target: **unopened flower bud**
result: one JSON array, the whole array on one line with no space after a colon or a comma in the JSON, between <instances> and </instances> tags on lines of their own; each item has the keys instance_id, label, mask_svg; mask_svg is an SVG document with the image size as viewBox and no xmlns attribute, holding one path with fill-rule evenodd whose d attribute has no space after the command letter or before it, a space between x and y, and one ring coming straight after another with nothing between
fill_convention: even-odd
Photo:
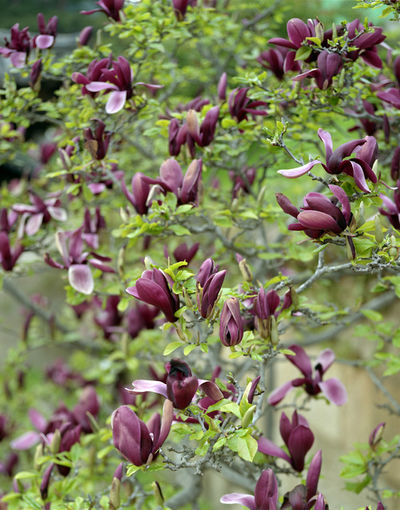
<instances>
[{"instance_id":1,"label":"unopened flower bud","mask_svg":"<svg viewBox=\"0 0 400 510\"><path fill-rule=\"evenodd\" d=\"M55 454L59 452L60 445L61 441L61 434L59 429L55 429L57 430L55 431L50 445L50 449L51 453Z\"/></svg>"},{"instance_id":2,"label":"unopened flower bud","mask_svg":"<svg viewBox=\"0 0 400 510\"><path fill-rule=\"evenodd\" d=\"M189 134L194 138L197 139L197 138L199 134L199 126L197 114L195 110L192 109L188 111L186 119L187 126Z\"/></svg>"}]
</instances>

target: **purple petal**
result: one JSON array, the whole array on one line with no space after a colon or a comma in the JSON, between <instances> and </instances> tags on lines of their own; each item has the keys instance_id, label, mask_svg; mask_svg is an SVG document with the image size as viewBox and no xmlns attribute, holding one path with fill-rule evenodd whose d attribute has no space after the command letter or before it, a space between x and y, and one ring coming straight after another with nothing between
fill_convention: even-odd
<instances>
[{"instance_id":1,"label":"purple petal","mask_svg":"<svg viewBox=\"0 0 400 510\"><path fill-rule=\"evenodd\" d=\"M240 493L231 493L225 495L220 498L220 502L224 504L236 504L244 506L252 510L256 510L255 500L254 496Z\"/></svg>"},{"instance_id":2,"label":"purple petal","mask_svg":"<svg viewBox=\"0 0 400 510\"><path fill-rule=\"evenodd\" d=\"M397 208L395 204L391 199L386 196L382 194L380 194L380 198L382 199L383 203L387 208L389 213L392 214L398 214Z\"/></svg>"},{"instance_id":3,"label":"purple petal","mask_svg":"<svg viewBox=\"0 0 400 510\"><path fill-rule=\"evenodd\" d=\"M40 49L46 49L51 47L54 43L54 36L50 35L45 35L41 34L43 35L38 35L35 39L36 46Z\"/></svg>"},{"instance_id":4,"label":"purple petal","mask_svg":"<svg viewBox=\"0 0 400 510\"><path fill-rule=\"evenodd\" d=\"M203 380L199 380L199 386L204 392L207 396L216 401L218 401L225 397L224 396L221 391L215 383L211 381Z\"/></svg>"},{"instance_id":5,"label":"purple petal","mask_svg":"<svg viewBox=\"0 0 400 510\"><path fill-rule=\"evenodd\" d=\"M347 223L348 224L350 220L351 214L351 208L349 200L346 193L345 192L340 186L333 185L329 185L329 188L342 205L342 211L344 216Z\"/></svg>"},{"instance_id":6,"label":"purple petal","mask_svg":"<svg viewBox=\"0 0 400 510\"><path fill-rule=\"evenodd\" d=\"M20 450L25 450L30 448L38 442L40 438L40 434L36 432L32 431L30 431L11 441L10 445L13 449Z\"/></svg>"},{"instance_id":7,"label":"purple petal","mask_svg":"<svg viewBox=\"0 0 400 510\"><path fill-rule=\"evenodd\" d=\"M261 437L258 441L258 449L261 453L286 460L286 461L291 462L290 458L287 454L286 452L269 440L263 437Z\"/></svg>"},{"instance_id":8,"label":"purple petal","mask_svg":"<svg viewBox=\"0 0 400 510\"><path fill-rule=\"evenodd\" d=\"M331 378L331 379L319 383L318 385L325 396L329 401L339 406L344 405L347 401L347 392L343 384L336 378Z\"/></svg>"},{"instance_id":9,"label":"purple petal","mask_svg":"<svg viewBox=\"0 0 400 510\"><path fill-rule=\"evenodd\" d=\"M136 394L151 392L159 394L167 398L167 388L166 384L160 381L148 380L136 380L132 382L133 390L129 389L127 390L133 393Z\"/></svg>"},{"instance_id":10,"label":"purple petal","mask_svg":"<svg viewBox=\"0 0 400 510\"><path fill-rule=\"evenodd\" d=\"M365 192L370 193L370 190L367 185L363 169L362 168L359 164L352 161L351 160L351 164L353 171L353 177L356 184L359 188L360 189Z\"/></svg>"},{"instance_id":11,"label":"purple petal","mask_svg":"<svg viewBox=\"0 0 400 510\"><path fill-rule=\"evenodd\" d=\"M89 266L84 264L74 264L69 267L68 274L68 278L71 285L74 289L78 291L88 295L92 293L94 288L94 283L91 271Z\"/></svg>"},{"instance_id":12,"label":"purple petal","mask_svg":"<svg viewBox=\"0 0 400 510\"><path fill-rule=\"evenodd\" d=\"M309 500L316 494L318 485L321 468L322 462L322 451L318 450L314 456L310 464L308 471L306 480L307 494L307 500Z\"/></svg>"},{"instance_id":13,"label":"purple petal","mask_svg":"<svg viewBox=\"0 0 400 510\"><path fill-rule=\"evenodd\" d=\"M330 133L320 128L319 130L318 128L318 135L323 142L325 147L326 155L326 160L328 160L332 154L333 152L333 148L332 139Z\"/></svg>"},{"instance_id":14,"label":"purple petal","mask_svg":"<svg viewBox=\"0 0 400 510\"><path fill-rule=\"evenodd\" d=\"M290 178L296 178L301 176L305 174L311 170L314 166L321 163L319 160L314 160L300 167L292 169L284 170L278 170L278 174L279 173L285 177Z\"/></svg>"},{"instance_id":15,"label":"purple petal","mask_svg":"<svg viewBox=\"0 0 400 510\"><path fill-rule=\"evenodd\" d=\"M293 468L299 472L303 470L305 457L307 453L310 449L314 441L314 436L311 430L307 426L300 425L293 430L288 441L288 448L292 459L291 463Z\"/></svg>"},{"instance_id":16,"label":"purple petal","mask_svg":"<svg viewBox=\"0 0 400 510\"><path fill-rule=\"evenodd\" d=\"M288 393L293 389L293 386L291 381L290 381L279 387L272 392L268 398L268 404L273 405L273 406L278 404L286 395Z\"/></svg>"},{"instance_id":17,"label":"purple petal","mask_svg":"<svg viewBox=\"0 0 400 510\"><path fill-rule=\"evenodd\" d=\"M286 358L300 370L305 377L311 378L312 374L312 367L311 362L309 358L303 348L297 345L293 344L289 346L289 350L293 351L296 355L286 355Z\"/></svg>"},{"instance_id":18,"label":"purple petal","mask_svg":"<svg viewBox=\"0 0 400 510\"><path fill-rule=\"evenodd\" d=\"M112 114L117 112L121 110L125 104L127 92L125 91L115 91L111 93L106 105L106 111L108 114Z\"/></svg>"},{"instance_id":19,"label":"purple petal","mask_svg":"<svg viewBox=\"0 0 400 510\"><path fill-rule=\"evenodd\" d=\"M314 211L306 210L300 212L297 218L300 223L306 228L309 228L315 230L319 230L330 231L338 234L343 231L333 217L325 213L318 211Z\"/></svg>"},{"instance_id":20,"label":"purple petal","mask_svg":"<svg viewBox=\"0 0 400 510\"><path fill-rule=\"evenodd\" d=\"M43 219L43 214L41 213L37 213L39 214L35 214L29 218L26 224L25 230L27 235L31 236L37 233L42 223Z\"/></svg>"},{"instance_id":21,"label":"purple petal","mask_svg":"<svg viewBox=\"0 0 400 510\"><path fill-rule=\"evenodd\" d=\"M40 432L44 432L47 426L47 421L44 416L35 409L31 408L28 412L29 417L31 422L34 426Z\"/></svg>"},{"instance_id":22,"label":"purple petal","mask_svg":"<svg viewBox=\"0 0 400 510\"><path fill-rule=\"evenodd\" d=\"M20 68L24 66L25 65L26 57L26 53L24 52L13 52L12 54L11 52L10 60L14 67Z\"/></svg>"},{"instance_id":23,"label":"purple petal","mask_svg":"<svg viewBox=\"0 0 400 510\"><path fill-rule=\"evenodd\" d=\"M322 373L325 373L335 360L335 356L334 352L330 349L325 349L325 350L321 352L316 361L315 366L321 365L322 369Z\"/></svg>"}]
</instances>

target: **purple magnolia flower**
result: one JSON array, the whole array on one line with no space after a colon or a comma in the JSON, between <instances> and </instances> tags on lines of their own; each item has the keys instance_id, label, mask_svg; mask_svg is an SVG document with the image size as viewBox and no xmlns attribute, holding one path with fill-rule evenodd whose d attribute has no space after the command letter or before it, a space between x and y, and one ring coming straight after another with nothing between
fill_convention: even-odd
<instances>
[{"instance_id":1,"label":"purple magnolia flower","mask_svg":"<svg viewBox=\"0 0 400 510\"><path fill-rule=\"evenodd\" d=\"M226 504L235 504L242 505L251 510L278 510L278 486L277 481L272 469L267 469L262 472L256 484L254 495L250 495L238 493L227 494L221 497L220 502Z\"/></svg>"},{"instance_id":2,"label":"purple magnolia flower","mask_svg":"<svg viewBox=\"0 0 400 510\"><path fill-rule=\"evenodd\" d=\"M189 264L196 254L200 246L200 243L195 243L190 247L185 243L183 243L178 246L177 246L173 252L174 257L177 262L184 261L186 261L188 265Z\"/></svg>"},{"instance_id":3,"label":"purple magnolia flower","mask_svg":"<svg viewBox=\"0 0 400 510\"><path fill-rule=\"evenodd\" d=\"M11 232L12 228L16 222L18 218L18 214L14 211L11 209L5 208L1 208L0 211L0 232L4 232L8 234Z\"/></svg>"},{"instance_id":4,"label":"purple magnolia flower","mask_svg":"<svg viewBox=\"0 0 400 510\"><path fill-rule=\"evenodd\" d=\"M376 158L377 148L376 138L368 136L363 139L356 139L341 145L334 152L331 136L326 130L318 129L318 135L325 145L326 155L326 164L318 160L314 160L298 168L287 170L280 170L277 172L288 178L295 178L303 175L307 173L317 164L321 164L329 174L337 175L341 173L345 173L353 177L356 185L363 191L369 193L370 191L366 182L367 179L376 184L377 178L372 169L373 164ZM356 152L356 157L346 159L354 152ZM368 146L363 151L361 146L365 144Z\"/></svg>"},{"instance_id":5,"label":"purple magnolia flower","mask_svg":"<svg viewBox=\"0 0 400 510\"><path fill-rule=\"evenodd\" d=\"M68 279L71 286L76 290L85 294L92 294L94 287L94 283L92 274L88 264L104 272L115 272L105 263L111 261L111 258L100 255L93 252L88 253L83 251L83 246L82 227L72 232L57 232L56 237L56 241L57 247L63 259L63 265L53 260L47 252L45 255L45 262L52 267L60 269L68 269Z\"/></svg>"},{"instance_id":6,"label":"purple magnolia flower","mask_svg":"<svg viewBox=\"0 0 400 510\"><path fill-rule=\"evenodd\" d=\"M135 286L130 287L125 290L136 298L161 310L165 315L168 322L176 322L175 312L179 309L179 297L171 289L172 283L168 277L160 270L155 268L151 270L146 270L136 282Z\"/></svg>"},{"instance_id":7,"label":"purple magnolia flower","mask_svg":"<svg viewBox=\"0 0 400 510\"><path fill-rule=\"evenodd\" d=\"M98 234L100 230L105 228L106 226L105 218L101 215L100 208L96 207L95 211L92 216L88 208L85 208L84 218L82 228L82 237L86 244L91 248L95 250L98 249L99 243L98 238Z\"/></svg>"},{"instance_id":8,"label":"purple magnolia flower","mask_svg":"<svg viewBox=\"0 0 400 510\"><path fill-rule=\"evenodd\" d=\"M255 317L255 325L261 337L267 339L271 337L271 317L277 318L282 311L290 307L292 303L291 290L287 291L281 304L281 298L275 290L271 290L265 293L265 289L261 287L257 295L253 300L253 304L252 313Z\"/></svg>"},{"instance_id":9,"label":"purple magnolia flower","mask_svg":"<svg viewBox=\"0 0 400 510\"><path fill-rule=\"evenodd\" d=\"M13 66L19 68L23 67L26 64L32 45L31 39L28 26L21 30L19 29L19 25L17 22L11 29L11 40L9 41L5 37L5 47L0 47L0 54L7 58L9 57Z\"/></svg>"},{"instance_id":10,"label":"purple magnolia flower","mask_svg":"<svg viewBox=\"0 0 400 510\"><path fill-rule=\"evenodd\" d=\"M98 160L104 159L107 153L108 148L111 137L111 133L109 131L105 131L105 124L100 120L96 118L96 127L93 134L92 128L85 128L84 133L85 145L89 151L93 159Z\"/></svg>"},{"instance_id":11,"label":"purple magnolia flower","mask_svg":"<svg viewBox=\"0 0 400 510\"><path fill-rule=\"evenodd\" d=\"M39 34L33 38L33 47L41 49L49 49L54 45L57 32L57 26L58 20L57 16L52 16L46 25L43 14L39 13L37 16L37 20L39 32Z\"/></svg>"},{"instance_id":12,"label":"purple magnolia flower","mask_svg":"<svg viewBox=\"0 0 400 510\"><path fill-rule=\"evenodd\" d=\"M312 446L314 441L314 436L306 419L301 415L294 411L291 422L283 411L280 421L280 434L288 450L289 454L269 440L263 437L258 440L258 450L267 455L280 458L290 463L296 471L300 472L304 469L305 457Z\"/></svg>"},{"instance_id":13,"label":"purple magnolia flower","mask_svg":"<svg viewBox=\"0 0 400 510\"><path fill-rule=\"evenodd\" d=\"M11 246L9 236L5 231L0 231L0 263L4 270L5 271L12 271L18 259L24 250L23 246L22 246L18 240L16 242L13 248Z\"/></svg>"},{"instance_id":14,"label":"purple magnolia flower","mask_svg":"<svg viewBox=\"0 0 400 510\"><path fill-rule=\"evenodd\" d=\"M195 109L190 109L187 114L186 121L181 127L176 117L172 119L169 126L169 151L171 155L175 156L179 155L182 146L186 144L193 159L195 156L195 147L196 143L200 147L205 147L211 144L214 138L217 123L219 115L219 106L215 106L208 110L203 121L199 126L197 114Z\"/></svg>"},{"instance_id":15,"label":"purple magnolia flower","mask_svg":"<svg viewBox=\"0 0 400 510\"><path fill-rule=\"evenodd\" d=\"M209 260L214 265L212 259L207 259L202 265L196 277L197 283L197 301L200 314L204 319L210 317L213 313L215 305L218 300L220 291L226 274L226 269L218 272L211 272L210 269ZM208 265L209 275L204 278L204 276L207 272L207 267Z\"/></svg>"},{"instance_id":16,"label":"purple magnolia flower","mask_svg":"<svg viewBox=\"0 0 400 510\"><path fill-rule=\"evenodd\" d=\"M251 193L251 187L254 182L256 175L256 169L253 167L246 167L242 169L241 174L238 174L233 171L229 171L229 177L233 182L232 197L236 199L240 192L242 192L247 194Z\"/></svg>"},{"instance_id":17,"label":"purple magnolia flower","mask_svg":"<svg viewBox=\"0 0 400 510\"><path fill-rule=\"evenodd\" d=\"M294 81L300 81L306 78L314 78L319 89L323 90L331 86L333 77L339 74L343 66L343 61L340 55L323 50L325 51L320 52L317 59L317 68L305 72L293 78Z\"/></svg>"},{"instance_id":18,"label":"purple magnolia flower","mask_svg":"<svg viewBox=\"0 0 400 510\"><path fill-rule=\"evenodd\" d=\"M382 199L384 208L379 208L380 213L388 218L391 224L395 229L400 231L400 180L398 180L396 189L393 195L393 200L392 200L384 194L380 194L380 198Z\"/></svg>"},{"instance_id":19,"label":"purple magnolia flower","mask_svg":"<svg viewBox=\"0 0 400 510\"><path fill-rule=\"evenodd\" d=\"M377 52L376 45L381 43L386 37L383 33L382 28L374 27L370 25L367 32L365 28L364 24L357 19L346 25L348 38L351 40L350 45L357 48L357 50L349 51L346 52L346 57L354 61L355 60L360 57L370 66L380 69L382 68L382 62Z\"/></svg>"},{"instance_id":20,"label":"purple magnolia flower","mask_svg":"<svg viewBox=\"0 0 400 510\"><path fill-rule=\"evenodd\" d=\"M155 458L160 448L165 441L169 433L173 417L172 401L166 400L164 404L162 418L158 413L153 415L147 425L139 419L135 412L125 405L120 407L113 412L111 422L114 445L122 454L127 460L137 466L148 464Z\"/></svg>"},{"instance_id":21,"label":"purple magnolia flower","mask_svg":"<svg viewBox=\"0 0 400 510\"><path fill-rule=\"evenodd\" d=\"M123 192L126 197L136 210L138 214L143 215L147 213L150 205L148 202L150 191L150 186L147 181L147 177L142 173L138 171L132 178L131 184L132 194L127 188L124 180L121 180L121 187Z\"/></svg>"},{"instance_id":22,"label":"purple magnolia flower","mask_svg":"<svg viewBox=\"0 0 400 510\"><path fill-rule=\"evenodd\" d=\"M85 15L89 15L98 12L102 12L108 17L120 23L121 19L121 12L120 12L123 8L124 4L124 0L100 0L95 3L99 6L99 8L86 11L81 11L80 13Z\"/></svg>"},{"instance_id":23,"label":"purple magnolia flower","mask_svg":"<svg viewBox=\"0 0 400 510\"><path fill-rule=\"evenodd\" d=\"M293 388L302 386L308 395L313 396L317 395L321 393L331 402L337 405L344 405L347 401L347 393L342 383L338 379L334 378L323 381L323 377L325 373L334 362L335 356L331 349L326 349L319 354L313 369L310 359L305 352L303 348L297 345L292 345L288 348L296 354L292 355L285 355L287 359L299 369L304 377L297 378L286 383L272 392L268 398L269 405L277 405Z\"/></svg>"},{"instance_id":24,"label":"purple magnolia flower","mask_svg":"<svg viewBox=\"0 0 400 510\"><path fill-rule=\"evenodd\" d=\"M224 304L220 316L220 321L219 336L222 344L229 347L239 344L242 340L244 331L244 322L242 316L241 318L239 300L235 297L229 297Z\"/></svg>"},{"instance_id":25,"label":"purple magnolia flower","mask_svg":"<svg viewBox=\"0 0 400 510\"><path fill-rule=\"evenodd\" d=\"M257 109L257 107L262 106L267 106L266 102L258 100L252 100L246 95L251 88L237 88L232 91L229 96L228 101L229 110L232 117L236 119L238 123L245 119L247 120L249 114L253 116L253 117L259 115L264 116L268 114L266 110Z\"/></svg>"},{"instance_id":26,"label":"purple magnolia flower","mask_svg":"<svg viewBox=\"0 0 400 510\"><path fill-rule=\"evenodd\" d=\"M42 224L47 224L52 218L58 221L65 221L67 217L66 211L60 207L61 203L58 198L41 199L38 195L31 191L29 197L32 205L16 204L13 206L13 210L22 216L21 227L29 237L38 232Z\"/></svg>"},{"instance_id":27,"label":"purple magnolia flower","mask_svg":"<svg viewBox=\"0 0 400 510\"><path fill-rule=\"evenodd\" d=\"M308 193L304 198L304 205L300 211L294 206L286 196L281 193L276 194L277 201L284 212L296 218L298 223L289 224L288 230L303 230L307 235L313 239L317 239L326 234L333 235L339 235L350 225L352 218L349 199L344 191L341 187L334 185L329 185L330 189L335 196L335 199L330 199L324 195L316 192ZM341 209L336 205L338 199L342 206Z\"/></svg>"},{"instance_id":28,"label":"purple magnolia flower","mask_svg":"<svg viewBox=\"0 0 400 510\"><path fill-rule=\"evenodd\" d=\"M6 475L7 476L11 478L13 477L13 473L15 468L18 463L19 459L19 457L15 452L11 452L7 457L5 461L6 462L0 462L0 474Z\"/></svg>"},{"instance_id":29,"label":"purple magnolia flower","mask_svg":"<svg viewBox=\"0 0 400 510\"><path fill-rule=\"evenodd\" d=\"M187 170L184 176L181 168L179 164L173 157L163 162L160 168L160 178L154 179L148 177L144 177L143 180L150 184L158 185L164 193L171 192L175 194L178 200L178 205L192 203L198 206L198 194L202 171L202 160L200 159L192 161Z\"/></svg>"},{"instance_id":30,"label":"purple magnolia flower","mask_svg":"<svg viewBox=\"0 0 400 510\"><path fill-rule=\"evenodd\" d=\"M202 263L196 276L196 280L199 285L204 288L204 286L209 277L214 274L218 272L218 267L215 263L211 258L208 258Z\"/></svg>"},{"instance_id":31,"label":"purple magnolia flower","mask_svg":"<svg viewBox=\"0 0 400 510\"><path fill-rule=\"evenodd\" d=\"M96 92L89 91L86 86L90 83L98 81L100 78L104 69L109 69L112 65L112 59L111 54L109 57L98 60L96 59L89 64L86 76L79 72L73 72L71 78L75 83L83 85L82 90L82 94L84 95L88 94L95 98Z\"/></svg>"},{"instance_id":32,"label":"purple magnolia flower","mask_svg":"<svg viewBox=\"0 0 400 510\"><path fill-rule=\"evenodd\" d=\"M398 109L400 109L400 89L398 88L390 88L384 91L377 92L377 97L393 106Z\"/></svg>"},{"instance_id":33,"label":"purple magnolia flower","mask_svg":"<svg viewBox=\"0 0 400 510\"><path fill-rule=\"evenodd\" d=\"M212 381L199 379L192 375L191 369L187 363L178 359L174 359L166 364L167 373L166 382L155 380L136 380L132 382L133 388L132 393L137 394L152 392L159 394L172 401L173 404L176 409L184 409L192 403L198 389L203 390L207 396L215 402L223 398L224 396L216 384Z\"/></svg>"},{"instance_id":34,"label":"purple magnolia flower","mask_svg":"<svg viewBox=\"0 0 400 510\"><path fill-rule=\"evenodd\" d=\"M257 61L265 68L271 70L278 80L282 80L285 72L290 71L300 71L301 67L299 62L294 60L295 59L291 57L296 54L285 47L279 46L275 49L271 49L264 51L257 57Z\"/></svg>"},{"instance_id":35,"label":"purple magnolia flower","mask_svg":"<svg viewBox=\"0 0 400 510\"><path fill-rule=\"evenodd\" d=\"M172 0L172 4L176 17L180 22L184 19L188 6L189 6L193 7L197 5L197 0Z\"/></svg>"},{"instance_id":36,"label":"purple magnolia flower","mask_svg":"<svg viewBox=\"0 0 400 510\"><path fill-rule=\"evenodd\" d=\"M107 67L100 69L100 74L95 80L85 84L86 79L81 73L73 74L72 79L78 83L84 83L86 90L92 93L97 93L101 91L111 92L105 108L107 113L112 114L121 110L124 106L125 102L133 96L133 87L139 85L143 85L151 90L155 90L163 86L140 82L132 83L133 79L133 74L129 63L125 58L120 56L116 61L111 61L111 69L106 62ZM97 66L94 70L98 71Z\"/></svg>"}]
</instances>

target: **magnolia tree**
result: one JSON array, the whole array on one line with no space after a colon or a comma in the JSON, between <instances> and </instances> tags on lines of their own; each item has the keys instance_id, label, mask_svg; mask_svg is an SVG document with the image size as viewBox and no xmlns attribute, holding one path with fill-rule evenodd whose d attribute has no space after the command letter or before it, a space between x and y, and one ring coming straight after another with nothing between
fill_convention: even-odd
<instances>
[{"instance_id":1,"label":"magnolia tree","mask_svg":"<svg viewBox=\"0 0 400 510\"><path fill-rule=\"evenodd\" d=\"M90 509L219 508L219 504L234 504L254 510L338 510L346 497L328 498L318 483L331 464L306 416L315 399L323 418L326 406L363 406L349 387L328 372L336 355L365 371L381 393L381 402L393 421L400 416L400 399L390 392L390 377L400 372L400 327L388 315L400 296L400 56L387 31L357 17L326 27L317 19L291 18L279 1L161 0L101 0L77 16L100 16L105 25L95 33L90 25L81 32L72 52L57 58L57 15L47 20L39 13L37 27L13 26L0 51L9 67L1 88L0 139L2 172L14 171L13 179L1 183L0 256L3 294L22 308L21 333L8 350L3 346L0 427L1 509ZM363 509L380 510L394 508L397 491L381 476L395 472L400 453L400 437L387 434L384 422L376 422L352 451L342 451L342 486L363 496ZM385 18L397 20L400 9L398 1L359 1L357 7L383 6ZM215 495L202 482L205 472L220 472L227 493ZM356 355L355 338L372 339L365 357ZM33 351L46 362L44 370L33 360ZM297 371L294 377L283 372L291 363ZM311 344L320 347L318 358L309 353ZM63 305L52 303L57 292L63 296ZM278 32L285 18L288 32Z\"/></svg>"}]
</instances>

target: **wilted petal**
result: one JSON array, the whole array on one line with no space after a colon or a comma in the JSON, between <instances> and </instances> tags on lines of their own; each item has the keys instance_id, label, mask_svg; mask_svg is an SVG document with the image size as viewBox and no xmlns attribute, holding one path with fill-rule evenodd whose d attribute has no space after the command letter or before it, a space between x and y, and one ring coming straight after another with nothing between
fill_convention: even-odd
<instances>
[{"instance_id":1,"label":"wilted petal","mask_svg":"<svg viewBox=\"0 0 400 510\"><path fill-rule=\"evenodd\" d=\"M106 105L105 109L108 114L112 114L117 112L121 110L126 102L126 97L127 93L124 89L124 91L113 91L110 95Z\"/></svg>"},{"instance_id":2,"label":"wilted petal","mask_svg":"<svg viewBox=\"0 0 400 510\"><path fill-rule=\"evenodd\" d=\"M343 384L336 378L331 378L326 381L320 382L319 386L322 392L329 401L339 406L344 405L347 401L347 392Z\"/></svg>"},{"instance_id":3,"label":"wilted petal","mask_svg":"<svg viewBox=\"0 0 400 510\"><path fill-rule=\"evenodd\" d=\"M68 278L71 285L74 289L78 291L88 295L92 293L94 289L94 283L92 274L89 266L84 264L74 264L69 267L68 274Z\"/></svg>"},{"instance_id":4,"label":"wilted petal","mask_svg":"<svg viewBox=\"0 0 400 510\"><path fill-rule=\"evenodd\" d=\"M296 178L301 176L307 173L316 165L322 163L318 160L314 160L300 167L292 169L284 170L278 170L278 174L279 173L285 177L290 178Z\"/></svg>"}]
</instances>

